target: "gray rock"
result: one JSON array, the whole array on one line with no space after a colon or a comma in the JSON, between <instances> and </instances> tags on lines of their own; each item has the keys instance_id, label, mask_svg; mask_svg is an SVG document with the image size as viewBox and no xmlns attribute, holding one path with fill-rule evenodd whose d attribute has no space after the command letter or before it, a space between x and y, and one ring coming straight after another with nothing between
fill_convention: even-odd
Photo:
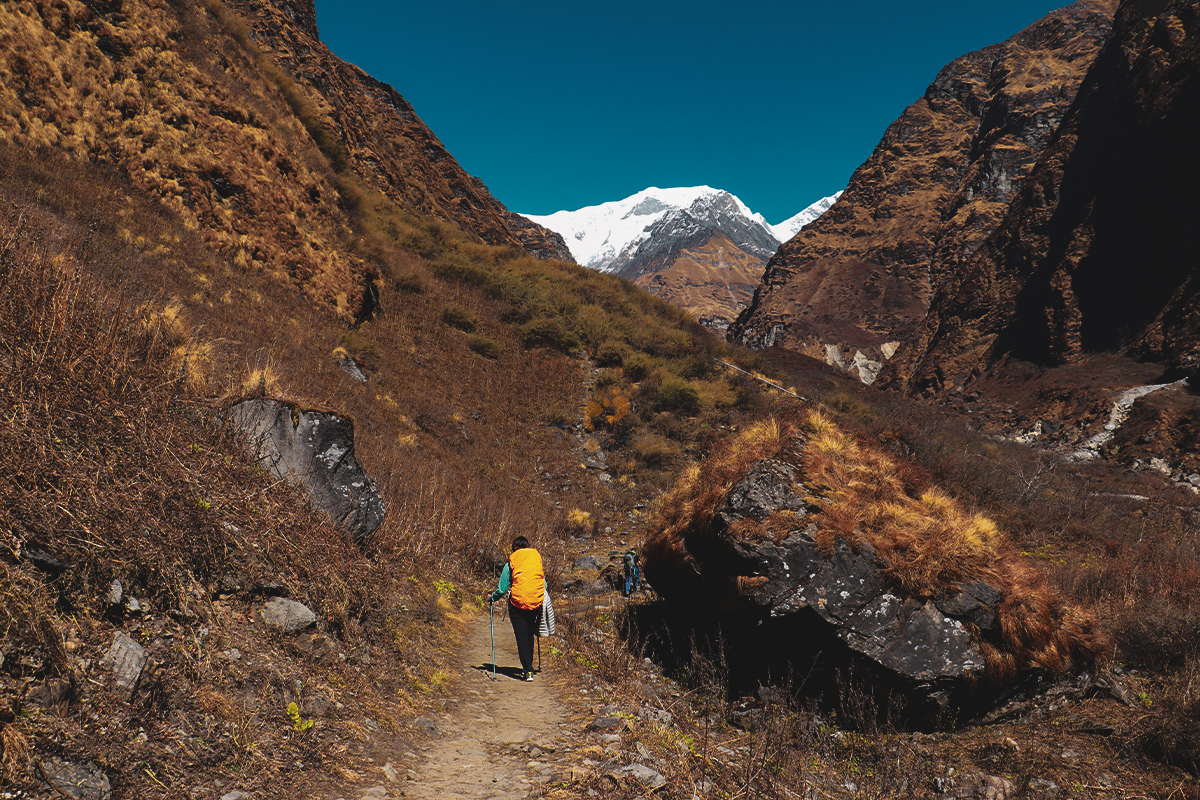
<instances>
[{"instance_id":1,"label":"gray rock","mask_svg":"<svg viewBox=\"0 0 1200 800\"><path fill-rule=\"evenodd\" d=\"M631 764L621 769L619 773L630 777L642 785L652 790L656 790L666 785L666 779L661 773L642 764Z\"/></svg>"},{"instance_id":2,"label":"gray rock","mask_svg":"<svg viewBox=\"0 0 1200 800\"><path fill-rule=\"evenodd\" d=\"M585 730L591 732L610 732L623 730L626 726L626 721L622 718L611 716L598 716L587 726Z\"/></svg>"},{"instance_id":3,"label":"gray rock","mask_svg":"<svg viewBox=\"0 0 1200 800\"><path fill-rule=\"evenodd\" d=\"M361 383L367 383L368 379L361 369L356 361L352 357L346 356L337 360L339 367L348 375L355 380Z\"/></svg>"},{"instance_id":4,"label":"gray rock","mask_svg":"<svg viewBox=\"0 0 1200 800\"><path fill-rule=\"evenodd\" d=\"M284 598L273 598L260 609L259 613L264 622L269 626L277 628L289 633L303 630L315 624L318 616L306 606L298 602Z\"/></svg>"},{"instance_id":5,"label":"gray rock","mask_svg":"<svg viewBox=\"0 0 1200 800\"><path fill-rule=\"evenodd\" d=\"M606 593L612 591L613 587L609 581L602 578L591 582L586 583L579 587L579 593L588 596L593 596Z\"/></svg>"},{"instance_id":6,"label":"gray rock","mask_svg":"<svg viewBox=\"0 0 1200 800\"><path fill-rule=\"evenodd\" d=\"M124 591L122 582L118 579L112 582L107 596L107 600L110 605L116 605L120 604L124 596Z\"/></svg>"},{"instance_id":7,"label":"gray rock","mask_svg":"<svg viewBox=\"0 0 1200 800\"><path fill-rule=\"evenodd\" d=\"M799 481L799 477L791 466L777 460L764 460L756 463L745 479L731 490L717 516L718 520L726 526L744 518L748 518L760 521L780 510L788 510L800 516L804 515L805 503L794 491L792 486Z\"/></svg>"},{"instance_id":8,"label":"gray rock","mask_svg":"<svg viewBox=\"0 0 1200 800\"><path fill-rule=\"evenodd\" d=\"M48 708L59 704L69 699L71 692L71 686L66 680L50 679L44 683L31 686L26 695L26 700L31 703Z\"/></svg>"},{"instance_id":9,"label":"gray rock","mask_svg":"<svg viewBox=\"0 0 1200 800\"><path fill-rule=\"evenodd\" d=\"M312 505L327 514L358 543L378 527L386 513L383 500L374 482L355 461L353 422L348 418L328 412L309 410L271 399L254 399L237 404L228 411L227 418L245 437L251 454L273 475L303 487L307 492Z\"/></svg>"},{"instance_id":10,"label":"gray rock","mask_svg":"<svg viewBox=\"0 0 1200 800\"><path fill-rule=\"evenodd\" d=\"M600 570L602 565L599 560L593 555L578 558L573 564L572 568L575 570Z\"/></svg>"},{"instance_id":11,"label":"gray rock","mask_svg":"<svg viewBox=\"0 0 1200 800\"><path fill-rule=\"evenodd\" d=\"M221 800L251 800L251 796L243 792L235 790L222 795Z\"/></svg>"},{"instance_id":12,"label":"gray rock","mask_svg":"<svg viewBox=\"0 0 1200 800\"><path fill-rule=\"evenodd\" d=\"M756 549L755 554L763 562L762 572L772 579L757 592L755 600L768 605L773 618L810 609L834 627L836 633L848 646L898 674L921 681L964 678L981 674L986 664L974 639L961 621L945 615L933 602L897 597L885 589L881 565L868 545L856 553L844 540L837 540L832 558L821 556L812 537L806 532L792 534L778 546L767 544Z\"/></svg>"},{"instance_id":13,"label":"gray rock","mask_svg":"<svg viewBox=\"0 0 1200 800\"><path fill-rule=\"evenodd\" d=\"M909 714L924 720L973 704L984 705L993 697L974 690L986 669L979 633L995 630L999 591L982 581L967 581L935 599L904 596L885 575L882 560L865 544L856 551L846 540L836 539L831 552L819 550L800 467L779 459L764 459L752 464L719 504L707 527L681 534L680 547L646 562L646 576L665 599L695 616L717 619L740 639L732 656L754 670L766 657L792 660L822 657L823 663L861 665L862 679L885 691L903 693ZM772 518L793 526L783 539L747 539L733 532L740 521L764 521ZM792 642L814 642L815 651ZM815 691L833 691L829 683Z\"/></svg>"},{"instance_id":14,"label":"gray rock","mask_svg":"<svg viewBox=\"0 0 1200 800\"><path fill-rule=\"evenodd\" d=\"M112 794L110 782L105 774L92 762L73 763L54 758L49 758L41 761L38 766L39 773L48 784L62 795L79 800L111 800Z\"/></svg>"},{"instance_id":15,"label":"gray rock","mask_svg":"<svg viewBox=\"0 0 1200 800\"><path fill-rule=\"evenodd\" d=\"M441 735L439 730L433 720L425 717L417 717L412 722L412 727L424 731L431 737L438 737Z\"/></svg>"},{"instance_id":16,"label":"gray rock","mask_svg":"<svg viewBox=\"0 0 1200 800\"><path fill-rule=\"evenodd\" d=\"M996 607L1000 598L1000 591L978 580L959 587L960 591L953 596L936 602L938 609L948 615L973 624L986 632L995 628L996 620Z\"/></svg>"},{"instance_id":17,"label":"gray rock","mask_svg":"<svg viewBox=\"0 0 1200 800\"><path fill-rule=\"evenodd\" d=\"M959 784L948 791L944 796L958 800L1010 800L1016 796L1016 787L1010 780L996 776L992 776L981 773L973 773L965 776Z\"/></svg>"},{"instance_id":18,"label":"gray rock","mask_svg":"<svg viewBox=\"0 0 1200 800\"><path fill-rule=\"evenodd\" d=\"M660 709L649 706L645 706L636 713L639 717L661 727L669 728L674 725L673 717L670 713Z\"/></svg>"},{"instance_id":19,"label":"gray rock","mask_svg":"<svg viewBox=\"0 0 1200 800\"><path fill-rule=\"evenodd\" d=\"M119 696L126 701L130 700L137 687L148 657L144 648L122 631L117 631L114 636L113 643L101 661L102 665L112 670Z\"/></svg>"}]
</instances>

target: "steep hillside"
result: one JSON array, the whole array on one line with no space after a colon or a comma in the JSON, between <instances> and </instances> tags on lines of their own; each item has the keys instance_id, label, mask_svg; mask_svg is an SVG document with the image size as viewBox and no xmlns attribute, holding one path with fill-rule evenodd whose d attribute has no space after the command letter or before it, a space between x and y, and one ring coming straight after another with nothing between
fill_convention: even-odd
<instances>
[{"instance_id":1,"label":"steep hillside","mask_svg":"<svg viewBox=\"0 0 1200 800\"><path fill-rule=\"evenodd\" d=\"M1125 2L1118 13L1113 37L1097 59L1057 136L1016 198L1002 227L945 287L888 380L911 392L937 392L959 388L1005 356L1047 366L1082 362L1091 354L1116 351L1166 366L1168 378L1192 375L1200 358L1200 319L1197 315L1197 200L1187 188L1200 178L1200 161L1193 137L1200 125L1200 11L1193 2L1147 3Z\"/></svg>"},{"instance_id":2,"label":"steep hillside","mask_svg":"<svg viewBox=\"0 0 1200 800\"><path fill-rule=\"evenodd\" d=\"M318 37L313 0L277 3L235 2L230 3L249 24L253 38L274 62L284 67L319 114L320 124L339 138L344 149L337 154L356 175L407 209L449 222L493 245L515 244L538 257L571 261L571 255L560 236L511 212L491 194L479 179L466 174L429 128L418 117L411 105L394 89L333 55Z\"/></svg>"},{"instance_id":3,"label":"steep hillside","mask_svg":"<svg viewBox=\"0 0 1200 800\"><path fill-rule=\"evenodd\" d=\"M782 247L772 259L752 303L729 330L730 340L756 348L778 345L825 358L828 348L831 360L852 362L857 350L876 363L887 359L881 345L903 340L923 318L936 290L994 230L1071 102L1086 71L1108 33L1112 6L1107 0L1083 0L1051 14L1005 42L962 57L946 67L918 101L890 126L872 156L857 170L844 194L824 216Z\"/></svg>"},{"instance_id":4,"label":"steep hillside","mask_svg":"<svg viewBox=\"0 0 1200 800\"><path fill-rule=\"evenodd\" d=\"M0 11L0 87L0 130L5 140L25 149L51 148L78 159L118 166L139 190L153 194L241 270L270 273L301 288L313 302L335 308L345 320L368 319L378 298L380 272L375 254L356 248L344 211L358 202L356 183L378 188L405 208L455 223L486 242L520 245L507 226L508 213L477 181L466 175L398 93L332 56L316 38L311 3L258 6L259 33L218 2L188 6L71 2L6 5ZM554 236L522 224L532 248L544 253ZM302 59L280 49L286 44L304 53Z\"/></svg>"},{"instance_id":5,"label":"steep hillside","mask_svg":"<svg viewBox=\"0 0 1200 800\"><path fill-rule=\"evenodd\" d=\"M686 240L651 262L646 271L633 279L634 283L687 312L702 324L715 330L722 330L729 324L733 310L744 307L749 303L765 262L740 248L723 233L716 231Z\"/></svg>"}]
</instances>

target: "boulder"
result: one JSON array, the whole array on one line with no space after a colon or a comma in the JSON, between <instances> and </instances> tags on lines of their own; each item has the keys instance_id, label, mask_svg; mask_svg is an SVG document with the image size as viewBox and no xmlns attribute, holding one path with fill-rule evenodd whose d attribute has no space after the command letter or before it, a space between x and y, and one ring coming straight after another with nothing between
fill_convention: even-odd
<instances>
[{"instance_id":1,"label":"boulder","mask_svg":"<svg viewBox=\"0 0 1200 800\"><path fill-rule=\"evenodd\" d=\"M822 414L799 411L794 419L758 425L701 464L665 498L651 524L644 549L646 574L665 604L682 647L672 658L690 659L690 644L682 639L719 641L734 691L752 692L758 683L792 676L793 685L833 703L897 713L919 726L933 724L946 713L981 714L1001 699L1007 685L1036 673L1088 669L1108 653L1108 643L1094 617L1066 602L1017 556L993 523L957 505L952 499L917 482L910 487L887 454L842 430ZM647 618L631 626L644 630L663 627Z\"/></svg>"},{"instance_id":2,"label":"boulder","mask_svg":"<svg viewBox=\"0 0 1200 800\"><path fill-rule=\"evenodd\" d=\"M303 630L315 624L318 616L306 606L298 602L283 598L273 598L260 609L260 616L267 625L281 630L288 634Z\"/></svg>"},{"instance_id":3,"label":"boulder","mask_svg":"<svg viewBox=\"0 0 1200 800\"><path fill-rule=\"evenodd\" d=\"M355 542L360 542L379 526L386 512L383 500L374 482L359 465L354 456L354 428L351 419L329 412L302 408L279 400L260 398L238 403L228 410L228 419L245 438L252 456L276 478L283 479L304 488L313 506L325 513L352 536Z\"/></svg>"},{"instance_id":4,"label":"boulder","mask_svg":"<svg viewBox=\"0 0 1200 800\"><path fill-rule=\"evenodd\" d=\"M73 763L54 758L47 758L38 763L38 770L42 777L59 795L77 800L111 800L112 792L109 780L102 770L91 762Z\"/></svg>"},{"instance_id":5,"label":"boulder","mask_svg":"<svg viewBox=\"0 0 1200 800\"><path fill-rule=\"evenodd\" d=\"M572 569L577 570L600 570L602 565L595 555L590 555L576 559L573 564Z\"/></svg>"}]
</instances>

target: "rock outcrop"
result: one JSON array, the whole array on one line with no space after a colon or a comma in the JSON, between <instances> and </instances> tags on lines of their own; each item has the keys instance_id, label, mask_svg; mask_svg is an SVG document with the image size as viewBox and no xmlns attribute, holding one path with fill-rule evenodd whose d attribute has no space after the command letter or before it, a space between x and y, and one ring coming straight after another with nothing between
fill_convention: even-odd
<instances>
[{"instance_id":1,"label":"rock outcrop","mask_svg":"<svg viewBox=\"0 0 1200 800\"><path fill-rule=\"evenodd\" d=\"M763 425L747 433L727 452L713 457L667 496L645 547L646 578L667 601L720 628L732 669L772 670L774 675L809 675L809 691L821 692L855 674L903 706L912 718L930 720L955 708L969 711L984 709L1001 686L1033 670L1066 671L1089 666L1104 654L1107 644L1094 619L1048 590L985 518L969 514L935 491L914 492L897 477L896 465L881 453L858 443L816 413L780 426Z\"/></svg>"},{"instance_id":2,"label":"rock outcrop","mask_svg":"<svg viewBox=\"0 0 1200 800\"><path fill-rule=\"evenodd\" d=\"M1113 4L1110 0L1082 0L1049 15L1007 41L959 58L943 69L921 98L890 126L872 156L855 172L844 194L827 213L782 246L769 263L752 303L729 329L729 340L757 348L779 345L825 359L827 346L846 353L840 360L851 367L858 352L871 362L886 362L880 346L903 339L921 322L938 287L962 270L964 262L996 228L1073 99L1085 73L1109 32Z\"/></svg>"},{"instance_id":3,"label":"rock outcrop","mask_svg":"<svg viewBox=\"0 0 1200 800\"><path fill-rule=\"evenodd\" d=\"M314 507L325 513L357 542L364 540L382 521L386 510L381 496L374 482L359 465L354 456L353 424L351 420L331 412L307 409L273 399L251 399L237 404L228 411L228 421L244 436L251 454L274 476L303 487Z\"/></svg>"},{"instance_id":4,"label":"rock outcrop","mask_svg":"<svg viewBox=\"0 0 1200 800\"><path fill-rule=\"evenodd\" d=\"M915 393L958 390L1006 355L1045 366L1076 362L1091 353L1115 351L1168 366L1168 379L1194 374L1200 357L1200 285L1196 254L1200 249L1199 204L1191 188L1200 182L1200 151L1194 143L1200 126L1200 10L1194 2L1169 1L1153 3L1124 2L1118 11L1112 37L1097 59L1056 136L1017 195L1001 228L942 290L922 325L883 381Z\"/></svg>"}]
</instances>

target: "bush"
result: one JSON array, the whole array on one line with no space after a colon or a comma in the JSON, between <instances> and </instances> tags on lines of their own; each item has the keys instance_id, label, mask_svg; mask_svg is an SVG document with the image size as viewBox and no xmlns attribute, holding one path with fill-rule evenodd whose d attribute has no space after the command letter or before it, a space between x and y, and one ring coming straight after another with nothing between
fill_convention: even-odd
<instances>
[{"instance_id":1,"label":"bush","mask_svg":"<svg viewBox=\"0 0 1200 800\"><path fill-rule=\"evenodd\" d=\"M635 457L646 466L657 468L663 468L669 466L682 455L682 451L678 443L657 434L647 433L637 438L632 444L632 450Z\"/></svg>"},{"instance_id":2,"label":"bush","mask_svg":"<svg viewBox=\"0 0 1200 800\"><path fill-rule=\"evenodd\" d=\"M623 359L623 370L627 378L635 382L643 380L656 366L656 362L651 357L644 353L639 352L635 352Z\"/></svg>"},{"instance_id":3,"label":"bush","mask_svg":"<svg viewBox=\"0 0 1200 800\"><path fill-rule=\"evenodd\" d=\"M621 376L617 373L611 370L603 370L596 375L595 382L595 389L598 391L607 387L619 385L621 381Z\"/></svg>"},{"instance_id":4,"label":"bush","mask_svg":"<svg viewBox=\"0 0 1200 800\"><path fill-rule=\"evenodd\" d=\"M499 345L493 340L483 336L473 336L470 340L468 345L470 350L481 356L490 360L497 360L499 353Z\"/></svg>"},{"instance_id":5,"label":"bush","mask_svg":"<svg viewBox=\"0 0 1200 800\"><path fill-rule=\"evenodd\" d=\"M539 317L522 326L522 339L525 347L547 347L567 353L582 346L578 336L574 332L567 330L559 320L543 317Z\"/></svg>"},{"instance_id":6,"label":"bush","mask_svg":"<svg viewBox=\"0 0 1200 800\"><path fill-rule=\"evenodd\" d=\"M486 269L456 254L451 254L430 263L430 270L440 277L480 287L488 287L492 282L492 274Z\"/></svg>"},{"instance_id":7,"label":"bush","mask_svg":"<svg viewBox=\"0 0 1200 800\"><path fill-rule=\"evenodd\" d=\"M680 378L668 377L659 386L656 407L661 410L672 411L687 414L696 414L700 408L700 396L695 387Z\"/></svg>"},{"instance_id":8,"label":"bush","mask_svg":"<svg viewBox=\"0 0 1200 800\"><path fill-rule=\"evenodd\" d=\"M394 280L394 287L397 292L405 294L419 294L424 292L424 285L420 277L414 273L408 273L397 276Z\"/></svg>"},{"instance_id":9,"label":"bush","mask_svg":"<svg viewBox=\"0 0 1200 800\"><path fill-rule=\"evenodd\" d=\"M478 325L478 321L477 317L469 312L455 305L449 305L442 311L442 321L454 328L462 331L468 333L474 332Z\"/></svg>"},{"instance_id":10,"label":"bush","mask_svg":"<svg viewBox=\"0 0 1200 800\"><path fill-rule=\"evenodd\" d=\"M604 367L621 367L632 352L626 344L611 339L603 342L596 350L595 358L598 365Z\"/></svg>"}]
</instances>

